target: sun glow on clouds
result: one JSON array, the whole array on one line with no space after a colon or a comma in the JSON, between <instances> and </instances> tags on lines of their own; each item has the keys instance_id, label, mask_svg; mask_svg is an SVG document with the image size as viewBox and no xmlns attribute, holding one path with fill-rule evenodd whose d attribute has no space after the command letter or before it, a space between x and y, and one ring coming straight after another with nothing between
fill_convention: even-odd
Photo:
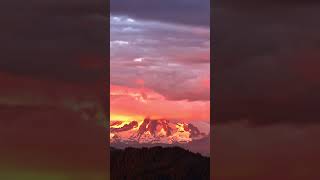
<instances>
[{"instance_id":1,"label":"sun glow on clouds","mask_svg":"<svg viewBox=\"0 0 320 180\"><path fill-rule=\"evenodd\" d=\"M163 96L149 89L144 88L142 89L130 88L123 86L119 86L111 85L111 120L136 120L140 121L144 119L144 117L148 116L152 118L161 118L178 119L182 121L186 121L198 120L209 121L210 111L210 103L207 101L192 101L180 100L176 101L168 100Z\"/></svg>"},{"instance_id":2,"label":"sun glow on clouds","mask_svg":"<svg viewBox=\"0 0 320 180\"><path fill-rule=\"evenodd\" d=\"M125 16L117 16L111 15L110 19L111 27L111 34L110 38L111 50L110 58L111 82L110 102L111 108L111 120L129 123L134 120L140 123L147 117L154 119L167 119L185 123L197 121L205 121L207 124L210 120L210 106L209 95L210 91L209 70L210 61L209 44L208 44L210 33L209 28L147 20L135 19Z\"/></svg>"},{"instance_id":3,"label":"sun glow on clouds","mask_svg":"<svg viewBox=\"0 0 320 180\"><path fill-rule=\"evenodd\" d=\"M149 89L143 88L138 88L140 89L135 88L131 88L123 86L111 85L110 90L110 95L113 97L126 96L134 99L141 102L146 102L149 100L164 100L164 97L161 95ZM141 82L141 80L136 80L138 81L136 82L143 83L143 81Z\"/></svg>"}]
</instances>

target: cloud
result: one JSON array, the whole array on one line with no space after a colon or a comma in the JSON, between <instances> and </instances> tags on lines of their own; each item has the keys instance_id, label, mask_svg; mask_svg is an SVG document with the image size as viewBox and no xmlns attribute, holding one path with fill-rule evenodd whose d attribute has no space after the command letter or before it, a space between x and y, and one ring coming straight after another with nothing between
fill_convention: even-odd
<instances>
[{"instance_id":1,"label":"cloud","mask_svg":"<svg viewBox=\"0 0 320 180\"><path fill-rule=\"evenodd\" d=\"M111 83L115 85L122 85L130 87L138 87L134 80L139 79L144 80L144 86L164 96L168 99L175 100L183 100L196 101L198 100L209 101L209 88L203 88L202 83L204 77L209 77L210 54L209 49L210 45L209 41L210 31L208 28L200 27L193 27L189 25L168 24L163 22L153 21L147 21L138 19L133 22L128 22L129 17L121 16L111 16L111 42L127 42L126 45L115 45L111 47L110 61L111 79ZM130 27L137 31L122 31Z\"/></svg>"},{"instance_id":2,"label":"cloud","mask_svg":"<svg viewBox=\"0 0 320 180\"><path fill-rule=\"evenodd\" d=\"M251 180L262 179L264 180L280 178L286 180L297 180L301 177L307 177L314 180L318 175L317 162L319 155L320 146L316 142L317 137L319 137L319 125L314 125L306 127L292 125L285 125L275 124L268 126L261 126L258 128L247 127L240 123L233 123L228 125L214 126L214 134L211 139L211 152L215 156L215 160L210 161L215 164L215 168L211 167L211 170L215 170L213 177L225 180L230 180L230 174L234 175L235 179L246 179Z\"/></svg>"},{"instance_id":3,"label":"cloud","mask_svg":"<svg viewBox=\"0 0 320 180\"><path fill-rule=\"evenodd\" d=\"M214 95L215 99L214 106L214 118L217 123L221 123L244 120L252 125L280 123L298 123L302 124L318 122L319 116L316 109L320 104L320 98L318 94L320 78L319 73L313 68L319 66L318 60L320 56L319 51L319 33L320 27L317 20L320 15L320 5L309 2L297 4L291 3L286 6L277 6L278 2L271 2L267 1L264 8L259 9L255 7L232 6L226 2L219 4L215 12L215 24L213 28L216 35L213 42L214 72ZM282 1L285 5L288 2Z\"/></svg>"},{"instance_id":4,"label":"cloud","mask_svg":"<svg viewBox=\"0 0 320 180\"><path fill-rule=\"evenodd\" d=\"M196 121L202 120L205 121L209 121L210 117L210 101L200 101L174 100L168 99L148 89L138 88L129 88L125 86L117 86L111 85L110 108L111 114L118 115L123 115L131 117L145 117L146 116L151 115L155 116L151 118L161 118L178 119L183 122ZM141 118L138 120L142 120Z\"/></svg>"},{"instance_id":5,"label":"cloud","mask_svg":"<svg viewBox=\"0 0 320 180\"><path fill-rule=\"evenodd\" d=\"M137 1L123 0L120 1L116 0L111 0L110 5L111 15L126 15L134 18L150 20L166 22L177 24L184 24L205 26L209 26L210 16L210 0L197 0L199 1L185 0L160 1L154 0L135 0Z\"/></svg>"},{"instance_id":6,"label":"cloud","mask_svg":"<svg viewBox=\"0 0 320 180\"><path fill-rule=\"evenodd\" d=\"M0 46L2 50L1 54L0 71L13 74L32 77L36 79L52 79L72 82L85 83L92 83L102 79L103 69L107 67L105 62L107 59L106 53L107 49L107 24L108 20L106 14L107 10L102 7L107 3L99 0L91 1L67 1L33 1L29 3L19 2L17 0L4 3L1 19L3 28L0 34L1 41Z\"/></svg>"}]
</instances>

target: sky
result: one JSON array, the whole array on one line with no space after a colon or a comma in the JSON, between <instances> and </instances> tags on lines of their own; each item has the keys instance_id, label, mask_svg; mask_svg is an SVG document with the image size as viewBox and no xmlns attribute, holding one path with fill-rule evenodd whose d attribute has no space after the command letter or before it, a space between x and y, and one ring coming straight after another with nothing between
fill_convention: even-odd
<instances>
[{"instance_id":1,"label":"sky","mask_svg":"<svg viewBox=\"0 0 320 180\"><path fill-rule=\"evenodd\" d=\"M2 160L0 164L1 176L6 171L1 168L6 167L17 174L23 169L25 173L46 172L54 177L55 171L59 174L96 173L106 177L105 172L107 161L106 145L107 135L103 126L97 124L105 115L103 107L106 102L106 95L104 85L107 80L106 74L108 57L106 53L108 49L107 38L108 28L107 1L93 0L68 1L34 0L29 2L18 0L4 0L0 8L0 21L2 25L0 36L0 60L0 139L1 145L0 156Z\"/></svg>"},{"instance_id":2,"label":"sky","mask_svg":"<svg viewBox=\"0 0 320 180\"><path fill-rule=\"evenodd\" d=\"M212 159L214 176L223 179L241 179L284 179L318 179L319 146L317 140L320 132L318 107L319 103L320 78L318 69L319 65L319 20L320 4L314 0L297 1L279 0L242 1L232 0L221 0L212 3L214 7L212 28L215 41L212 55L215 59L214 72L214 112L215 134L211 140L211 148L216 157ZM63 159L56 164L57 169L68 163L74 165L106 169L105 146L105 132L84 120L96 116L105 100L104 86L107 56L108 15L106 0L54 0L35 0L31 1L5 0L0 8L0 20L2 24L0 35L1 41L0 65L1 143L1 156L7 158L19 156L20 162L31 161L34 154L38 154L37 166L43 168L44 161L53 166L53 161ZM172 42L174 38L164 39L164 43L176 44L187 35L189 42L184 44L189 51L192 43L203 48L207 47L203 33L207 33L209 25L208 1L176 0L167 1L145 0L111 0L111 14L117 17L128 17L144 27L171 30L166 32L157 32L159 37L163 33L174 36L178 41ZM124 66L125 71L133 74L135 78L126 80L120 71L114 74L117 82L112 82L113 88L122 90L128 88L134 92L150 91L167 107L187 98L187 104L195 103L202 106L208 97L198 91L194 92L207 78L206 59L198 48L195 55L187 51L173 55L181 57L188 56L184 62L167 59L171 64L179 64L184 71L175 74L166 64L166 70L171 72L172 76L163 76L170 82L173 78L177 83L165 83L164 87L156 85L163 79L134 73L131 66ZM146 56L139 54L131 54L130 64L141 64L146 66L146 60L134 62L134 58L149 58L158 55L151 53ZM208 119L187 114L182 118L189 119ZM178 93L166 87L181 86ZM148 49L158 49L152 40ZM123 41L130 41L130 35L121 37ZM175 48L170 48L171 53L183 50ZM195 63L191 58L196 56L201 56ZM65 158L54 152L65 152ZM200 78L196 69L205 73ZM188 77L182 88L180 82ZM56 151L45 151L48 147ZM89 147L86 151L76 151ZM73 163L74 156L79 160ZM44 152L49 154L39 157ZM200 89L206 93L206 88ZM175 12L178 7L181 11ZM49 163L48 157L52 158Z\"/></svg>"},{"instance_id":3,"label":"sky","mask_svg":"<svg viewBox=\"0 0 320 180\"><path fill-rule=\"evenodd\" d=\"M179 120L183 122L204 121L210 123L210 33L209 22L210 16L209 1L204 0L198 2L190 1L173 1L167 2L138 0L133 2L131 1L115 1L111 1L110 34L110 67L111 99L110 103L111 107L111 120L142 120L149 115L152 118L162 118ZM189 13L193 13L192 18L185 18Z\"/></svg>"},{"instance_id":4,"label":"sky","mask_svg":"<svg viewBox=\"0 0 320 180\"><path fill-rule=\"evenodd\" d=\"M320 104L319 97L320 84L319 63L319 38L320 23L318 23L320 8L319 2L310 0L306 1L268 0L253 1L221 0L214 3L213 23L214 41L213 55L214 61L214 98L213 107L214 135L211 140L211 149L215 157L212 163L213 178L222 180L243 179L249 180L280 179L286 180L301 179L317 179L319 175L316 164L319 159L319 147L316 142L319 136L319 114L317 108Z\"/></svg>"}]
</instances>

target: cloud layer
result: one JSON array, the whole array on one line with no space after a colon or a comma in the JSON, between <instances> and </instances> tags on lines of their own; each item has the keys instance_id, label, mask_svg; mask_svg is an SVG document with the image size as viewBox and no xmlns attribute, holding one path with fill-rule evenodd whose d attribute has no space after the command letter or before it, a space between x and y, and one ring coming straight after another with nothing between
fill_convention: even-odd
<instances>
[{"instance_id":1,"label":"cloud layer","mask_svg":"<svg viewBox=\"0 0 320 180\"><path fill-rule=\"evenodd\" d=\"M107 1L95 0L66 1L36 0L29 1L13 0L4 0L0 8L0 19L1 25L0 40L0 60L0 113L1 119L0 123L1 145L0 155L2 159L10 159L10 162L2 163L14 164L16 160L24 163L23 168L33 168L34 162L39 167L43 168L49 165L62 169L66 166L73 167L78 170L80 166L97 170L101 169L105 172L107 155L105 147L107 134L101 122L105 116L103 107L106 103L105 84L107 79L108 43L107 38L108 30L108 22ZM83 148L90 148L85 151L79 152Z\"/></svg>"},{"instance_id":2,"label":"cloud layer","mask_svg":"<svg viewBox=\"0 0 320 180\"><path fill-rule=\"evenodd\" d=\"M174 0L168 1L146 0L134 0L136 1L124 0L119 1L117 0L110 0L110 6L111 14L116 15L126 15L134 18L164 22L169 22L175 24L185 24L199 26L209 26L210 18L210 0L200 0L196 1L190 0Z\"/></svg>"},{"instance_id":3,"label":"cloud layer","mask_svg":"<svg viewBox=\"0 0 320 180\"><path fill-rule=\"evenodd\" d=\"M253 125L279 123L307 123L318 122L319 116L316 109L320 104L320 97L318 92L320 88L320 74L316 69L319 65L319 42L320 38L319 34L320 26L317 22L320 15L320 4L309 1L292 3L285 1L274 2L262 1L263 7L241 6L236 6L229 1L217 3L213 29L216 35L213 49L214 65L215 102L214 106L216 123L244 120Z\"/></svg>"},{"instance_id":4,"label":"cloud layer","mask_svg":"<svg viewBox=\"0 0 320 180\"><path fill-rule=\"evenodd\" d=\"M139 87L143 86L151 89L163 95L168 99L177 100L209 100L209 73L210 67L209 40L210 32L208 28L188 26L184 25L168 24L156 21L145 21L138 19L137 20L124 16L111 16L111 37L110 41L111 51L111 84L124 85L131 87ZM136 81L144 82L142 84Z\"/></svg>"}]
</instances>

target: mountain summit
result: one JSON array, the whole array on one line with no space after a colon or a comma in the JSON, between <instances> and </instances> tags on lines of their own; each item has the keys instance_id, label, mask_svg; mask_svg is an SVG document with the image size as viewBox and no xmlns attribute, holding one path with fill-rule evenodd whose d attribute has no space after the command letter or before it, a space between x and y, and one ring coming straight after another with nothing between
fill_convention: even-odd
<instances>
[{"instance_id":1,"label":"mountain summit","mask_svg":"<svg viewBox=\"0 0 320 180\"><path fill-rule=\"evenodd\" d=\"M209 134L204 132L203 126L207 126L202 124L201 129L190 123L178 122L172 122L168 120L164 119L154 119L146 118L140 122L134 120L130 121L111 121L110 126L110 140L111 144L114 143L141 143L156 144L160 143L167 144L183 144L188 143L194 140L198 140L205 137Z\"/></svg>"}]
</instances>

